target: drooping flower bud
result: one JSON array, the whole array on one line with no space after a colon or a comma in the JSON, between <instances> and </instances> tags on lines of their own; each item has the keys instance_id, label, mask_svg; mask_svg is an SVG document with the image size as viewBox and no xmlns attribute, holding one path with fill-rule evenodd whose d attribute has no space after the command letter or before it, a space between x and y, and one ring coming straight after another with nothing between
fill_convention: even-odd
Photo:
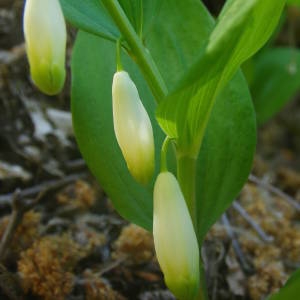
<instances>
[{"instance_id":1,"label":"drooping flower bud","mask_svg":"<svg viewBox=\"0 0 300 300\"><path fill-rule=\"evenodd\" d=\"M126 71L120 71L115 73L113 80L112 90L113 106L113 111L114 129L116 137L130 172L135 179L140 183L145 184L151 179L154 171L154 140L151 122L147 113L140 99L136 86Z\"/></svg>"},{"instance_id":2,"label":"drooping flower bud","mask_svg":"<svg viewBox=\"0 0 300 300\"><path fill-rule=\"evenodd\" d=\"M157 178L154 188L154 208L153 231L155 248L158 261L163 272L166 284L176 297L181 300L194 299L199 289L199 249L196 236L188 209L179 185L177 180L173 174L169 172L161 172Z\"/></svg>"},{"instance_id":3,"label":"drooping flower bud","mask_svg":"<svg viewBox=\"0 0 300 300\"><path fill-rule=\"evenodd\" d=\"M24 33L28 58L29 60L31 76L33 81L42 92L49 95L53 95L59 93L63 87L66 74L65 69L66 35L66 25L59 1L60 0L26 0L24 12Z\"/></svg>"}]
</instances>

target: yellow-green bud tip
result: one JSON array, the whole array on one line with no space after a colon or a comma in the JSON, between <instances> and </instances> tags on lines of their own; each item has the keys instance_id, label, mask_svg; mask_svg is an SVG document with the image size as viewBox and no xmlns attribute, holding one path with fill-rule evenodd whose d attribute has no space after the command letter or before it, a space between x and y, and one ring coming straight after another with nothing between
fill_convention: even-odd
<instances>
[{"instance_id":1,"label":"yellow-green bud tip","mask_svg":"<svg viewBox=\"0 0 300 300\"><path fill-rule=\"evenodd\" d=\"M112 89L113 109L113 117L115 134L128 168L133 177L141 184L147 184L152 178L154 170L154 142L152 126L150 119L140 99L136 86L129 76L127 72L121 71L114 74Z\"/></svg>"},{"instance_id":2,"label":"yellow-green bud tip","mask_svg":"<svg viewBox=\"0 0 300 300\"><path fill-rule=\"evenodd\" d=\"M161 172L157 178L154 188L154 210L153 231L155 247L158 261L163 272L166 284L176 297L181 300L194 299L199 289L199 249L196 236L188 209L179 185L174 175L169 172Z\"/></svg>"},{"instance_id":3,"label":"yellow-green bud tip","mask_svg":"<svg viewBox=\"0 0 300 300\"><path fill-rule=\"evenodd\" d=\"M58 0L27 0L25 4L24 13L24 32L27 54L30 66L31 77L33 81L42 92L49 95L54 95L60 92L64 84L66 75L65 66L66 39L67 37L65 20Z\"/></svg>"}]
</instances>

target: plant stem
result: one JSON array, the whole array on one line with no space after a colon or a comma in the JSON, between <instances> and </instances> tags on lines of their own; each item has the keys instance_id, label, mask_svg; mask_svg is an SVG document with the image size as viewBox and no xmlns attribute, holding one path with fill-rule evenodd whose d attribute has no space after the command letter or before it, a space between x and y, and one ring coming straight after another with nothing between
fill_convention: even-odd
<instances>
[{"instance_id":1,"label":"plant stem","mask_svg":"<svg viewBox=\"0 0 300 300\"><path fill-rule=\"evenodd\" d=\"M186 155L177 155L177 178L189 210L190 214L194 227L195 232L197 233L197 226L196 203L196 166L197 158ZM198 294L195 300L208 300L205 271L201 256L201 245L198 241L199 246L200 256L199 268L200 270L200 285Z\"/></svg>"},{"instance_id":2,"label":"plant stem","mask_svg":"<svg viewBox=\"0 0 300 300\"><path fill-rule=\"evenodd\" d=\"M207 288L206 284L206 280L205 269L201 261L200 264L200 285L198 294L196 300L208 300Z\"/></svg>"},{"instance_id":3,"label":"plant stem","mask_svg":"<svg viewBox=\"0 0 300 300\"><path fill-rule=\"evenodd\" d=\"M116 54L117 70L118 72L123 70L123 67L121 59L121 39L118 39L116 46Z\"/></svg>"},{"instance_id":4,"label":"plant stem","mask_svg":"<svg viewBox=\"0 0 300 300\"><path fill-rule=\"evenodd\" d=\"M179 183L190 213L191 218L194 226L195 232L197 232L196 211L196 197L195 193L196 173L196 159L186 155L181 156L177 156L177 178Z\"/></svg>"},{"instance_id":5,"label":"plant stem","mask_svg":"<svg viewBox=\"0 0 300 300\"><path fill-rule=\"evenodd\" d=\"M167 162L167 153L169 145L171 141L172 140L168 137L166 137L163 143L161 151L161 159L160 172L164 172L168 171Z\"/></svg>"},{"instance_id":6,"label":"plant stem","mask_svg":"<svg viewBox=\"0 0 300 300\"><path fill-rule=\"evenodd\" d=\"M102 0L102 2L117 26L130 48L131 52L131 57L136 61L149 85L150 88L157 102L160 103L167 94L168 92L166 85L159 71L148 50L144 46L141 39L135 31L117 0ZM196 233L197 232L196 205L195 191L196 169L196 158L187 156L177 156L177 177L187 204ZM201 260L200 265L200 289L196 300L208 300L205 276L205 272ZM163 170L167 168L166 163L166 157L164 157L161 166ZM165 155L169 140L167 139L163 148L163 155ZM201 245L199 245L199 249L201 249Z\"/></svg>"},{"instance_id":7,"label":"plant stem","mask_svg":"<svg viewBox=\"0 0 300 300\"><path fill-rule=\"evenodd\" d=\"M167 88L161 75L150 54L143 44L137 33L135 31L123 10L117 0L101 0L112 18L118 27L124 39L128 44L132 52L132 58L136 61L149 85L153 94L155 98L158 103L162 101L167 94Z\"/></svg>"}]
</instances>

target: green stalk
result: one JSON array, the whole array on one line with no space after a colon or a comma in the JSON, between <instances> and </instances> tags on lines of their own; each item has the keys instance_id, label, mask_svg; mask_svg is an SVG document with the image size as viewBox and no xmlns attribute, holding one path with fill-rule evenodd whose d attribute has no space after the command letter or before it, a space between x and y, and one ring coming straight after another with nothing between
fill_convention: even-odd
<instances>
[{"instance_id":1,"label":"green stalk","mask_svg":"<svg viewBox=\"0 0 300 300\"><path fill-rule=\"evenodd\" d=\"M167 153L169 145L171 141L172 140L168 137L166 137L163 143L161 150L161 157L160 172L164 172L168 171L167 162Z\"/></svg>"},{"instance_id":2,"label":"green stalk","mask_svg":"<svg viewBox=\"0 0 300 300\"><path fill-rule=\"evenodd\" d=\"M177 155L177 178L188 207L190 214L194 227L195 232L197 233L197 226L196 203L196 174L197 158L186 155ZM200 271L200 285L198 294L195 300L208 300L207 288L206 283L205 271L201 256L201 249L202 245L198 242L199 245L200 257L199 267Z\"/></svg>"},{"instance_id":3,"label":"green stalk","mask_svg":"<svg viewBox=\"0 0 300 300\"><path fill-rule=\"evenodd\" d=\"M131 57L135 60L142 72L144 77L148 83L151 90L157 102L160 103L168 93L166 85L159 71L148 50L144 46L141 39L135 31L123 10L117 0L101 0L110 15L119 29L122 36L129 46ZM196 178L196 158L185 155L177 157L177 177L187 204L194 226L197 233L196 202L195 188ZM199 293L196 299L192 300L208 300L205 278L205 272L201 260L200 265L200 286ZM166 170L166 157L164 157L161 164L162 170ZM163 155L165 155L169 140L167 139L164 144ZM199 249L201 249L201 245L199 245Z\"/></svg>"},{"instance_id":4,"label":"green stalk","mask_svg":"<svg viewBox=\"0 0 300 300\"><path fill-rule=\"evenodd\" d=\"M123 71L123 67L121 59L121 39L118 39L116 46L116 55L117 69L118 73L120 71Z\"/></svg>"},{"instance_id":5,"label":"green stalk","mask_svg":"<svg viewBox=\"0 0 300 300\"><path fill-rule=\"evenodd\" d=\"M151 90L155 98L158 103L162 101L167 94L167 88L161 75L150 54L143 44L137 33L135 31L123 10L117 0L102 0L102 2L112 18L118 27L124 39L128 44L132 52L134 58L141 70L150 87Z\"/></svg>"},{"instance_id":6,"label":"green stalk","mask_svg":"<svg viewBox=\"0 0 300 300\"><path fill-rule=\"evenodd\" d=\"M198 294L195 300L208 300L208 298L206 282L205 270L203 266L202 262L200 262L200 285Z\"/></svg>"},{"instance_id":7,"label":"green stalk","mask_svg":"<svg viewBox=\"0 0 300 300\"><path fill-rule=\"evenodd\" d=\"M191 216L195 231L196 232L197 225L196 216L196 197L195 193L196 173L196 158L185 155L177 156L177 178L188 207Z\"/></svg>"}]
</instances>

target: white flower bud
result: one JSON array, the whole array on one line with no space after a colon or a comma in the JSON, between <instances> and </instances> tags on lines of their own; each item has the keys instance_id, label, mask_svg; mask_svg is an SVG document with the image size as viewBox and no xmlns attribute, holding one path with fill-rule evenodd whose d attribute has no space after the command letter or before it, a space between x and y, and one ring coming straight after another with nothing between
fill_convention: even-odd
<instances>
[{"instance_id":1,"label":"white flower bud","mask_svg":"<svg viewBox=\"0 0 300 300\"><path fill-rule=\"evenodd\" d=\"M66 74L65 69L66 35L66 25L59 1L60 0L26 0L24 12L24 31L27 53L29 61L32 80L42 92L49 95L53 95L59 93L63 87Z\"/></svg>"},{"instance_id":2,"label":"white flower bud","mask_svg":"<svg viewBox=\"0 0 300 300\"><path fill-rule=\"evenodd\" d=\"M140 99L136 86L129 76L127 72L121 71L114 74L112 89L113 109L114 130L118 142L130 172L135 179L140 183L145 184L149 182L152 177L154 170L154 140L151 122L147 113Z\"/></svg>"},{"instance_id":3,"label":"white flower bud","mask_svg":"<svg viewBox=\"0 0 300 300\"><path fill-rule=\"evenodd\" d=\"M163 272L166 284L176 297L181 300L194 299L199 289L199 249L196 236L188 209L179 185L177 180L173 174L169 172L161 172L157 178L154 189L154 210L153 231L155 247L158 261Z\"/></svg>"}]
</instances>

